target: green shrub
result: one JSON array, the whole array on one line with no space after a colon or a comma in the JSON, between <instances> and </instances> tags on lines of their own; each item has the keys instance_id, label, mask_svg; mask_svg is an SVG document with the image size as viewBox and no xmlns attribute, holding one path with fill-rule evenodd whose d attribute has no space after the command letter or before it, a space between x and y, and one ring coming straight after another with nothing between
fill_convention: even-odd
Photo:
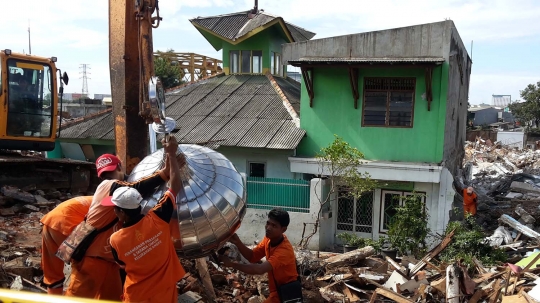
<instances>
[{"instance_id":1,"label":"green shrub","mask_svg":"<svg viewBox=\"0 0 540 303\"><path fill-rule=\"evenodd\" d=\"M415 193L411 195L402 197L404 204L400 207L396 207L396 213L390 221L387 239L392 248L396 249L403 255L411 254L418 258L422 258L427 249L426 239L430 231L428 224L428 220L429 216L426 210L423 195Z\"/></svg>"},{"instance_id":2,"label":"green shrub","mask_svg":"<svg viewBox=\"0 0 540 303\"><path fill-rule=\"evenodd\" d=\"M469 268L473 268L474 266L473 258L477 259L487 266L496 264L498 262L503 262L508 258L504 250L492 247L485 240L486 235L482 232L481 228L476 222L474 217L467 215L463 223L459 221L450 222L447 226L445 234L449 234L453 229L455 232L451 242L439 256L440 260L450 263L462 259Z\"/></svg>"}]
</instances>

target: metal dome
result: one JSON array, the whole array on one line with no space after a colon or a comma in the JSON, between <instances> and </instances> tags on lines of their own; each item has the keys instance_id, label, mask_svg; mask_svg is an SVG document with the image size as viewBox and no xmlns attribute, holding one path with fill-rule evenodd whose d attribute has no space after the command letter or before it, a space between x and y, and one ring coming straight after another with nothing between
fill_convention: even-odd
<instances>
[{"instance_id":1,"label":"metal dome","mask_svg":"<svg viewBox=\"0 0 540 303\"><path fill-rule=\"evenodd\" d=\"M221 154L209 148L191 144L179 144L177 154L184 153L187 164L183 171L187 173L183 182L184 187L177 197L177 206L170 224L172 237L177 251L180 257L191 258L197 258L207 256L223 246L231 235L236 232L246 212L245 198L246 194L244 180L230 161ZM135 168L127 180L131 182L150 175L163 167L164 159L163 149L160 149L144 158ZM167 189L167 184L163 184L151 195L143 198L142 205L145 214L156 204L161 196Z\"/></svg>"}]
</instances>

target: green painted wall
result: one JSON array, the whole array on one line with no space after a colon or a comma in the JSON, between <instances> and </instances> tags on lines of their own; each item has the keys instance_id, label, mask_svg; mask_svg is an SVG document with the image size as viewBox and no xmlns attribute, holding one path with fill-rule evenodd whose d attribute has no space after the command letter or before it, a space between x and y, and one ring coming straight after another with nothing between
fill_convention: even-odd
<instances>
[{"instance_id":1,"label":"green painted wall","mask_svg":"<svg viewBox=\"0 0 540 303\"><path fill-rule=\"evenodd\" d=\"M284 38L280 30L277 29L275 25L236 45L231 44L223 40L223 68L230 68L230 62L229 51L234 50L263 50L263 68L270 68L270 51L281 52L281 45L288 42Z\"/></svg>"},{"instance_id":2,"label":"green painted wall","mask_svg":"<svg viewBox=\"0 0 540 303\"><path fill-rule=\"evenodd\" d=\"M431 111L427 112L427 101L421 98L425 92L424 69L386 68L359 69L359 87L360 97L357 110L355 109L347 70L335 68L315 68L314 73L314 92L313 107L309 107L309 98L304 84L302 85L301 100L301 127L306 130L307 135L300 144L297 151L298 156L312 157L323 147L328 146L333 140L335 133L365 154L366 159L373 160L412 162L424 162L437 163L442 161L446 110L447 83L441 84L441 76L448 73L447 63L433 70L433 100L431 106ZM416 96L414 110L413 128L361 127L363 88L363 77L416 77Z\"/></svg>"}]
</instances>

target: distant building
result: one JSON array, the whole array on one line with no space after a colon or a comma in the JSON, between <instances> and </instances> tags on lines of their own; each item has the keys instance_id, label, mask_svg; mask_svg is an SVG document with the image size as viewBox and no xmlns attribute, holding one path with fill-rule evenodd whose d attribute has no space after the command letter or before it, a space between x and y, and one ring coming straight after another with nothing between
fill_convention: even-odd
<instances>
[{"instance_id":1,"label":"distant building","mask_svg":"<svg viewBox=\"0 0 540 303\"><path fill-rule=\"evenodd\" d=\"M508 106L508 105L512 103L511 99L511 95L492 95L492 105L495 107L499 107L504 108Z\"/></svg>"},{"instance_id":2,"label":"distant building","mask_svg":"<svg viewBox=\"0 0 540 303\"><path fill-rule=\"evenodd\" d=\"M104 98L109 97L111 97L111 94L94 94L94 98L92 99L100 100L104 100Z\"/></svg>"},{"instance_id":3,"label":"distant building","mask_svg":"<svg viewBox=\"0 0 540 303\"><path fill-rule=\"evenodd\" d=\"M491 125L495 123L514 123L515 119L511 113L504 110L498 107L486 107L479 105L480 106L475 106L468 109L468 121L472 121L473 126Z\"/></svg>"}]
</instances>

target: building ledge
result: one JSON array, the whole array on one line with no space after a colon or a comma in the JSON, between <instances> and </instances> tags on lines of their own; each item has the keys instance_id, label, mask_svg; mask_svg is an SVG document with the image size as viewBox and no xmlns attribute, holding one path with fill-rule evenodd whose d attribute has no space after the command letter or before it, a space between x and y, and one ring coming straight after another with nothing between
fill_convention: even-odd
<instances>
[{"instance_id":1,"label":"building ledge","mask_svg":"<svg viewBox=\"0 0 540 303\"><path fill-rule=\"evenodd\" d=\"M390 181L403 181L414 182L439 183L441 174L443 167L435 163L422 163L400 162L379 161L363 160L364 164L359 169L360 172L366 172L370 175L372 179ZM321 168L317 159L313 158L289 157L291 172L298 173L302 173L319 175L324 174L328 175L329 171L321 172Z\"/></svg>"}]
</instances>

